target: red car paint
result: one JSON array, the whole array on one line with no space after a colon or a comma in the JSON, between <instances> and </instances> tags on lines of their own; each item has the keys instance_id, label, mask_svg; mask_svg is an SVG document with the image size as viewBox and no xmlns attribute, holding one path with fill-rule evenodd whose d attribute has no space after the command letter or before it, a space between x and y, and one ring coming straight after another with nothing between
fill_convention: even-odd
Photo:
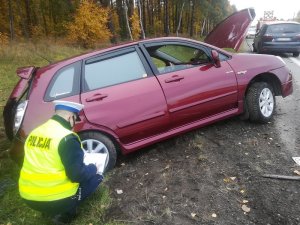
<instances>
[{"instance_id":1,"label":"red car paint","mask_svg":"<svg viewBox=\"0 0 300 225\"><path fill-rule=\"evenodd\" d=\"M237 51L247 35L248 28L255 17L255 13L254 9L250 8L251 9L245 9L237 12L228 17L217 25L216 28L211 31L206 37L204 41L209 44L212 44L220 48L231 48Z\"/></svg>"},{"instance_id":2,"label":"red car paint","mask_svg":"<svg viewBox=\"0 0 300 225\"><path fill-rule=\"evenodd\" d=\"M276 56L246 54L233 54L211 45L189 39L179 38L155 38L121 45L67 59L41 68L35 68L21 69L23 75L13 91L4 110L5 125L8 136L13 137L9 128L13 123L12 114L15 104L29 84L26 98L28 102L22 124L14 139L11 149L13 153L22 152L23 142L31 130L48 119L54 113L54 107L51 100L47 100L47 89L56 76L57 72L74 65L75 83L78 82L78 93L65 97L54 98L56 99L74 101L85 105L84 111L80 116L82 121L75 125L75 132L98 131L114 139L119 145L122 153L126 154L154 143L205 125L243 113L243 108L245 94L250 85L257 80L268 82L273 86L276 95L286 96L292 93L292 77L283 61ZM89 64L105 61L116 56L121 56L132 53L137 55L145 72L142 78L89 90L85 88L85 74ZM172 70L159 70L152 59L157 48L171 45L198 50L208 57L205 62L197 64L180 64L176 58L171 58L176 64L164 66ZM98 71L95 76L113 77L110 70ZM211 54L212 50L217 51L221 58L220 62L215 63ZM115 67L128 69L126 63L112 65L111 70ZM249 26L251 14L245 17ZM235 39L235 46L238 46L239 39ZM173 69L177 64L179 69ZM219 39L224 38L221 34Z\"/></svg>"}]
</instances>

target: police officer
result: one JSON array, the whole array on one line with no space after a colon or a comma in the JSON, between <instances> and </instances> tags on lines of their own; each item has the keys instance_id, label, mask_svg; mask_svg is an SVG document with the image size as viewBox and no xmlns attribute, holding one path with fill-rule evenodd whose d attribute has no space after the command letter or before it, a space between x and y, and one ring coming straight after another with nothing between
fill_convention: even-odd
<instances>
[{"instance_id":1,"label":"police officer","mask_svg":"<svg viewBox=\"0 0 300 225\"><path fill-rule=\"evenodd\" d=\"M24 162L20 173L19 184L19 191L22 198L28 206L43 213L53 216L53 222L57 224L65 224L70 222L76 213L76 207L87 197L94 192L103 179L102 175L98 170L97 165L93 164L85 165L83 161L84 154L79 136L72 131L76 120L80 117L78 115L84 106L77 103L65 101L54 101L55 107L55 115L49 120L32 131L26 139L24 149L25 153Z\"/></svg>"}]
</instances>

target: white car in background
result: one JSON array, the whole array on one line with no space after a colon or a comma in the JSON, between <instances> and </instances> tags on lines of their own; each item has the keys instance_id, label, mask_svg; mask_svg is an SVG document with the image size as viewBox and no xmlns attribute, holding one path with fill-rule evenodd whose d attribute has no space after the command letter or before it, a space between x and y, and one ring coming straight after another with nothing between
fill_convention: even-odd
<instances>
[{"instance_id":1,"label":"white car in background","mask_svg":"<svg viewBox=\"0 0 300 225\"><path fill-rule=\"evenodd\" d=\"M250 26L248 29L247 33L246 38L251 39L255 37L256 31L256 26Z\"/></svg>"}]
</instances>

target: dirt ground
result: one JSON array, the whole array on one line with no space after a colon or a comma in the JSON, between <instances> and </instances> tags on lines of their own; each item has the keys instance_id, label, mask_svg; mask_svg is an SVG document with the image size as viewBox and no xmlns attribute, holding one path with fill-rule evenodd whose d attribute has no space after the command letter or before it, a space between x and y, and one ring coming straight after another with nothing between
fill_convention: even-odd
<instances>
[{"instance_id":1,"label":"dirt ground","mask_svg":"<svg viewBox=\"0 0 300 225\"><path fill-rule=\"evenodd\" d=\"M162 143L120 160L117 167L112 172L108 184L113 193L114 202L107 215L107 219L113 219L135 224L265 224L300 224L300 203L299 198L300 182L265 178L261 175L268 174L295 175L292 171L300 169L291 159L286 157L283 151L284 146L278 141L278 137L274 130L274 124L261 125L244 122L235 118L187 134ZM118 194L119 190L123 190L123 194Z\"/></svg>"},{"instance_id":2,"label":"dirt ground","mask_svg":"<svg viewBox=\"0 0 300 225\"><path fill-rule=\"evenodd\" d=\"M234 118L185 134L130 155L119 159L117 166L110 174L110 179L105 183L112 191L113 202L106 216L107 220L123 221L127 224L157 224L161 225L210 224L235 224L292 225L300 224L300 181L295 181L264 178L263 174L271 174L295 176L295 170L300 171L300 167L292 160L291 156L300 156L299 152L300 140L299 136L300 120L295 121L293 117L299 117L300 111L296 103L300 98L298 84L294 85L294 94L283 101L279 98L278 107L273 121L268 124L255 124ZM291 149L291 140L294 149Z\"/></svg>"}]
</instances>

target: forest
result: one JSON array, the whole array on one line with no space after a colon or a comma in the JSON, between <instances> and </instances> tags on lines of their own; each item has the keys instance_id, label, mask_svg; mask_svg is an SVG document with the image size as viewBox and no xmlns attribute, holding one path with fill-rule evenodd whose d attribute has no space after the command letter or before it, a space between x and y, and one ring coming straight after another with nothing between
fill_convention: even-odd
<instances>
[{"instance_id":1,"label":"forest","mask_svg":"<svg viewBox=\"0 0 300 225\"><path fill-rule=\"evenodd\" d=\"M0 6L0 44L6 44L12 41L20 42L26 40L36 41L46 38L52 38L55 40L64 40L68 43L72 43L80 45L84 47L92 47L100 42L105 42L116 43L125 40L135 40L152 37L167 36L179 36L197 38L205 35L218 23L236 10L235 6L230 5L229 0L2 0Z\"/></svg>"}]
</instances>

